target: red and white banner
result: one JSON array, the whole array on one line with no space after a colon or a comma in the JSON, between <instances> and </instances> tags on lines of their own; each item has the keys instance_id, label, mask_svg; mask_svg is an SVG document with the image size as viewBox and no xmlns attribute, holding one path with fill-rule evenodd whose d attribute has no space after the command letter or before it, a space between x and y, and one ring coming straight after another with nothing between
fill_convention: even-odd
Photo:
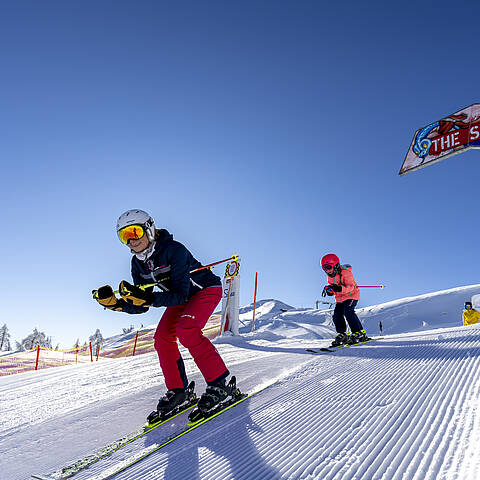
<instances>
[{"instance_id":1,"label":"red and white banner","mask_svg":"<svg viewBox=\"0 0 480 480\"><path fill-rule=\"evenodd\" d=\"M220 334L221 335L225 334L225 332L229 332L234 335L239 335L239 306L240 284L239 267L240 269L240 258L234 255L234 260L227 265L223 282L222 312Z\"/></svg>"},{"instance_id":2,"label":"red and white banner","mask_svg":"<svg viewBox=\"0 0 480 480\"><path fill-rule=\"evenodd\" d=\"M398 175L403 175L444 159L448 157L465 151L474 148L480 148L480 104L474 104L442 119L419 129L415 133L414 137L402 166Z\"/></svg>"}]
</instances>

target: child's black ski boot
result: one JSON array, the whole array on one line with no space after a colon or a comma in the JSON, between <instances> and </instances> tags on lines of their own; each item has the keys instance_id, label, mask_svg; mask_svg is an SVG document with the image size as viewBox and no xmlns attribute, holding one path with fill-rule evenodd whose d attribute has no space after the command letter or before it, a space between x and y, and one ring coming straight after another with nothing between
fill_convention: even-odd
<instances>
[{"instance_id":1,"label":"child's black ski boot","mask_svg":"<svg viewBox=\"0 0 480 480\"><path fill-rule=\"evenodd\" d=\"M349 340L351 344L366 342L366 341L371 340L366 334L365 330L362 330L357 332L353 332L350 336Z\"/></svg>"},{"instance_id":2,"label":"child's black ski boot","mask_svg":"<svg viewBox=\"0 0 480 480\"><path fill-rule=\"evenodd\" d=\"M344 345L348 343L349 337L346 333L338 333L333 341L331 345L331 347L338 347L342 345Z\"/></svg>"}]
</instances>

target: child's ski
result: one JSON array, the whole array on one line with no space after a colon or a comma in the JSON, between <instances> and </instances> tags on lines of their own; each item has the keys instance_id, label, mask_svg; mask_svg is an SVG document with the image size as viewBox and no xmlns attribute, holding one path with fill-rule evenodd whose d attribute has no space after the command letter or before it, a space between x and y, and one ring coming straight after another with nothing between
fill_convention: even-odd
<instances>
[{"instance_id":1,"label":"child's ski","mask_svg":"<svg viewBox=\"0 0 480 480\"><path fill-rule=\"evenodd\" d=\"M336 347L332 347L312 348L307 348L306 351L312 353L333 353L337 351L345 348L354 347L360 345L361 345L382 339L384 337L378 337L374 338L371 338L365 341L356 343L354 344L343 344Z\"/></svg>"}]
</instances>

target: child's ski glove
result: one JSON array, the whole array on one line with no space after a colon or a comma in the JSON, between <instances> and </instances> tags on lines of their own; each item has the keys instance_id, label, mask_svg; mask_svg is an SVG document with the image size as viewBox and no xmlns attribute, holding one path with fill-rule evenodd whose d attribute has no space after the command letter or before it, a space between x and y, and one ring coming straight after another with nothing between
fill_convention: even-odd
<instances>
[{"instance_id":1,"label":"child's ski glove","mask_svg":"<svg viewBox=\"0 0 480 480\"><path fill-rule=\"evenodd\" d=\"M149 307L153 304L154 300L153 288L145 290L137 286L135 286L126 281L121 281L119 285L119 292L123 300L124 300L128 303L138 306Z\"/></svg>"},{"instance_id":2,"label":"child's ski glove","mask_svg":"<svg viewBox=\"0 0 480 480\"><path fill-rule=\"evenodd\" d=\"M335 295L334 294L334 292L330 285L326 285L328 286L325 286L322 292L322 296L324 297L328 295L329 296Z\"/></svg>"},{"instance_id":3,"label":"child's ski glove","mask_svg":"<svg viewBox=\"0 0 480 480\"><path fill-rule=\"evenodd\" d=\"M337 293L342 291L342 286L334 284L330 284L326 286L325 286L322 293L322 296L325 297L326 295L331 296L333 296L337 291Z\"/></svg>"}]
</instances>

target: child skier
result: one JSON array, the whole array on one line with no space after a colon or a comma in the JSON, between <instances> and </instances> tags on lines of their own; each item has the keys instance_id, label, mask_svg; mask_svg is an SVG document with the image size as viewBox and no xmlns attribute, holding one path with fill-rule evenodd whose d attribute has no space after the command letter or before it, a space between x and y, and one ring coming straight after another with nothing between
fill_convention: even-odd
<instances>
[{"instance_id":1,"label":"child skier","mask_svg":"<svg viewBox=\"0 0 480 480\"><path fill-rule=\"evenodd\" d=\"M335 296L336 304L333 315L333 320L337 334L331 346L334 347L344 344L353 344L364 341L369 340L354 309L360 298L360 291L354 279L351 266L346 264L340 265L339 258L334 254L326 254L321 261L321 265L323 269L328 276L328 285L324 287L322 295ZM352 333L347 336L346 329L346 320Z\"/></svg>"},{"instance_id":2,"label":"child skier","mask_svg":"<svg viewBox=\"0 0 480 480\"><path fill-rule=\"evenodd\" d=\"M463 324L464 326L468 325L477 324L479 321L480 317L480 313L472 307L472 302L467 301L466 303L465 301L465 311L464 311L462 316Z\"/></svg>"},{"instance_id":3,"label":"child skier","mask_svg":"<svg viewBox=\"0 0 480 480\"><path fill-rule=\"evenodd\" d=\"M191 400L192 393L189 388L184 363L179 351L177 340L188 349L207 383L206 391L199 400L198 407L202 412L206 412L228 397L231 393L226 382L229 372L221 357L212 343L202 334L202 329L222 298L221 280L209 269L203 269L191 274L190 271L201 267L201 263L195 259L184 245L174 240L172 235L165 229L156 229L153 218L143 210L129 210L119 217L116 229L120 241L129 247L133 255L131 263L132 284L124 280L119 285L120 300L116 297L111 286L107 285L100 288L94 294L94 298L103 306L109 309L134 314L144 313L151 307L167 307L160 320L154 336L154 345L159 357L160 364L168 391L158 402L157 412L160 417L187 406ZM154 287L143 289L137 285L156 283L162 291L153 291Z\"/></svg>"}]
</instances>

